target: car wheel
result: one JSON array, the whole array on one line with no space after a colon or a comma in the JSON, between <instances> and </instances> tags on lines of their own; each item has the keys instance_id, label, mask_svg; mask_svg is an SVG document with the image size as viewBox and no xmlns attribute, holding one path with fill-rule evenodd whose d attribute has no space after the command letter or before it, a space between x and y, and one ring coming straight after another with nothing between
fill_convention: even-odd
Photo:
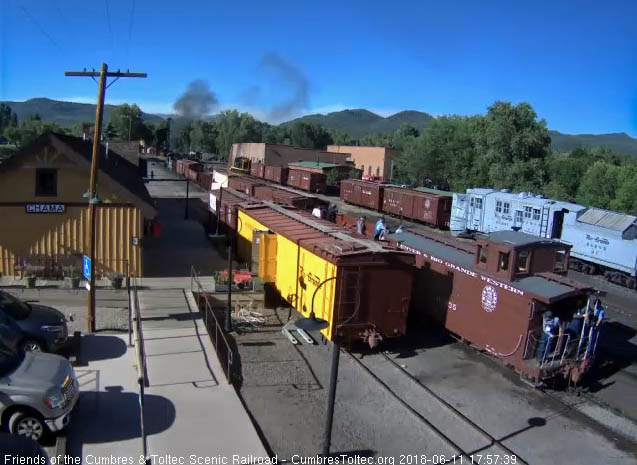
<instances>
[{"instance_id":1,"label":"car wheel","mask_svg":"<svg viewBox=\"0 0 637 465\"><path fill-rule=\"evenodd\" d=\"M46 434L47 428L44 422L40 416L36 414L20 411L13 413L9 421L9 431L13 434L30 438L35 441L41 441Z\"/></svg>"},{"instance_id":2,"label":"car wheel","mask_svg":"<svg viewBox=\"0 0 637 465\"><path fill-rule=\"evenodd\" d=\"M44 349L43 345L39 341L33 340L25 340L20 344L20 348L25 352L40 352L44 351Z\"/></svg>"}]
</instances>

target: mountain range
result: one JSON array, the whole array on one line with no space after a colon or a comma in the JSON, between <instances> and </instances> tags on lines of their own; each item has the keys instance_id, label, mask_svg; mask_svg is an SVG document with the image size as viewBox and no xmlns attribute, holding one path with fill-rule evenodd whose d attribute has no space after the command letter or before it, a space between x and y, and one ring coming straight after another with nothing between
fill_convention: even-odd
<instances>
[{"instance_id":1,"label":"mountain range","mask_svg":"<svg viewBox=\"0 0 637 465\"><path fill-rule=\"evenodd\" d=\"M19 121L24 121L37 113L43 121L48 121L53 122L62 126L69 126L78 123L95 120L96 106L93 104L89 104L61 101L54 100L46 98L34 98L21 102L3 101L3 103L11 108L13 112L17 114ZM142 113L142 118L147 121L152 122L161 121L163 118L154 114ZM109 122L110 114L115 105L106 104L104 107L104 121Z\"/></svg>"},{"instance_id":2,"label":"mountain range","mask_svg":"<svg viewBox=\"0 0 637 465\"><path fill-rule=\"evenodd\" d=\"M283 123L287 125L299 121L316 122L330 129L341 130L356 138L372 133L381 132L393 132L405 122L421 129L435 119L428 113L417 111L402 111L387 117L381 116L365 109L350 109L326 114L311 114ZM21 102L0 102L8 105L18 115L18 119L22 121L35 114L39 114L42 120L51 121L61 125L71 125L79 122L93 121L95 117L95 105L60 101L44 98L36 98ZM637 140L624 133L570 135L551 130L553 150L566 151L579 147L608 147L620 153L637 155ZM143 119L150 122L160 121L171 115L142 113ZM113 105L105 105L104 120L108 122Z\"/></svg>"}]
</instances>

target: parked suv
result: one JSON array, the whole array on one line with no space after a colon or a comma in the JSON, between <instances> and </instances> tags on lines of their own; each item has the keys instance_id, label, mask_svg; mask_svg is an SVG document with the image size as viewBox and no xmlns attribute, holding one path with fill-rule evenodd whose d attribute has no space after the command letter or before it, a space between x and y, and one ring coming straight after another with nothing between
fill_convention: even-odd
<instances>
[{"instance_id":1,"label":"parked suv","mask_svg":"<svg viewBox=\"0 0 637 465\"><path fill-rule=\"evenodd\" d=\"M79 385L70 362L61 356L37 352L25 352L19 348L21 337L19 328L4 313L0 312L0 423L12 433L40 441L50 432L60 431L68 424L71 412L79 397Z\"/></svg>"},{"instance_id":2,"label":"parked suv","mask_svg":"<svg viewBox=\"0 0 637 465\"><path fill-rule=\"evenodd\" d=\"M0 312L13 321L21 331L22 337L19 343L19 348L25 351L37 351L58 352L68 341L68 330L64 314L53 308L21 301L9 293L0 291Z\"/></svg>"}]
</instances>

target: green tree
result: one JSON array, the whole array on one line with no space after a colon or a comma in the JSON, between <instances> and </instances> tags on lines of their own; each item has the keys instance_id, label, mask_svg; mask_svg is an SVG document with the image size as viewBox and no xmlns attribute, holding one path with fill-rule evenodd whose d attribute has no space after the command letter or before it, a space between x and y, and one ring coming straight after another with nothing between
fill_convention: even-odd
<instances>
[{"instance_id":1,"label":"green tree","mask_svg":"<svg viewBox=\"0 0 637 465\"><path fill-rule=\"evenodd\" d=\"M232 144L239 142L261 142L262 138L261 127L255 119L247 113L240 113L236 110L229 110L221 113L215 121L215 125L217 133L216 138L216 145L219 155L225 160L229 155Z\"/></svg>"},{"instance_id":2,"label":"green tree","mask_svg":"<svg viewBox=\"0 0 637 465\"><path fill-rule=\"evenodd\" d=\"M474 133L474 144L476 153L481 155L476 166L480 175L487 178L490 185L497 188L503 187L517 189L523 186L529 186L538 191L545 182L544 178L531 173L531 169L538 165L533 160L543 161L548 154L551 140L545 121L537 119L537 115L529 103L521 103L515 106L508 102L496 102L489 108L486 116L476 121ZM509 169L513 164L517 166L516 170Z\"/></svg>"},{"instance_id":3,"label":"green tree","mask_svg":"<svg viewBox=\"0 0 637 465\"><path fill-rule=\"evenodd\" d=\"M136 105L123 104L114 108L111 112L109 123L115 130L120 139L125 140L137 140L141 139L152 144L153 134L152 130L142 119L142 110Z\"/></svg>"},{"instance_id":4,"label":"green tree","mask_svg":"<svg viewBox=\"0 0 637 465\"><path fill-rule=\"evenodd\" d=\"M610 208L611 203L615 198L616 192L618 188L619 180L620 168L613 165L605 161L597 161L587 169L581 180L577 193L576 199L578 203L585 205L590 205L602 208Z\"/></svg>"},{"instance_id":5,"label":"green tree","mask_svg":"<svg viewBox=\"0 0 637 465\"><path fill-rule=\"evenodd\" d=\"M333 144L340 145L353 145L355 141L344 131L336 129L334 130L330 130L330 134Z\"/></svg>"},{"instance_id":6,"label":"green tree","mask_svg":"<svg viewBox=\"0 0 637 465\"><path fill-rule=\"evenodd\" d=\"M330 133L321 125L315 122L299 121L291 125L290 132L290 138L292 145L308 148L320 149L324 149L333 142Z\"/></svg>"}]
</instances>

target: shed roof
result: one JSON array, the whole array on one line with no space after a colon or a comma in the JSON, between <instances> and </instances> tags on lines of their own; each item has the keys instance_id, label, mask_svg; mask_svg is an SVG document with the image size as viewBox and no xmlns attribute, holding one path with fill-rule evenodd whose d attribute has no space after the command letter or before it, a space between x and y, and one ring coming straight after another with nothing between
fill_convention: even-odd
<instances>
[{"instance_id":1,"label":"shed roof","mask_svg":"<svg viewBox=\"0 0 637 465\"><path fill-rule=\"evenodd\" d=\"M601 209L590 207L577 218L577 221L605 228L622 232L627 229L637 221L637 217L631 215L618 213Z\"/></svg>"}]
</instances>

